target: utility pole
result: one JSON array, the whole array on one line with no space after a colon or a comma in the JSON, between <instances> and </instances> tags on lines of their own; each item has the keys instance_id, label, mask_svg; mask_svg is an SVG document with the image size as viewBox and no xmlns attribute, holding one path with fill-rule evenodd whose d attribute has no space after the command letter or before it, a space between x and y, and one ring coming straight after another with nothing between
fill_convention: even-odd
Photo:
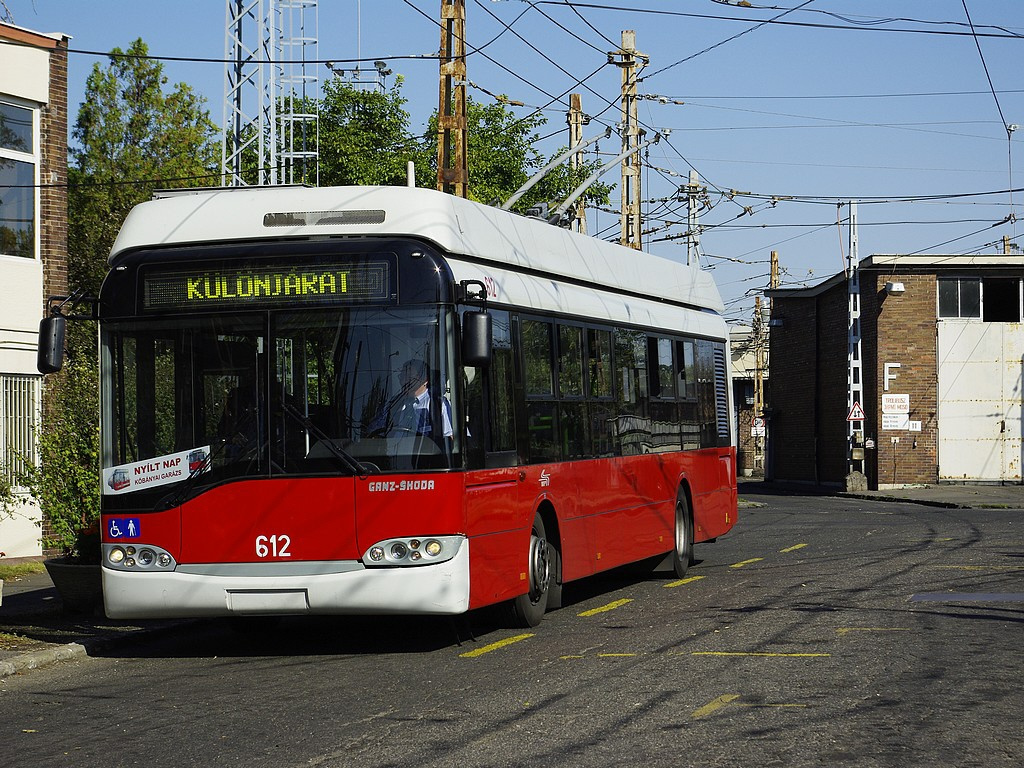
<instances>
[{"instance_id":1,"label":"utility pole","mask_svg":"<svg viewBox=\"0 0 1024 768\"><path fill-rule=\"evenodd\" d=\"M768 370L768 344L769 340L767 319L770 314L768 306L763 305L761 297L756 296L753 324L755 363L754 404L754 418L760 418L763 425L765 413L764 378ZM764 469L764 434L754 436L755 455L754 460L755 468L759 467ZM778 252L773 250L771 254L771 263L769 288L773 290L778 288Z\"/></svg>"},{"instance_id":2,"label":"utility pole","mask_svg":"<svg viewBox=\"0 0 1024 768\"><path fill-rule=\"evenodd\" d=\"M636 88L638 72L649 62L649 57L635 50L635 30L623 30L621 34L621 48L609 56L622 71L622 100L621 112L623 153L629 152L622 161L620 233L620 244L639 250L642 248L642 227L640 206L641 196L641 170L638 146L645 132L639 128Z\"/></svg>"},{"instance_id":3,"label":"utility pole","mask_svg":"<svg viewBox=\"0 0 1024 768\"><path fill-rule=\"evenodd\" d=\"M439 106L438 119L438 168L437 189L464 198L468 197L467 131L468 126L466 104L467 72L465 46L465 0L441 0L441 32Z\"/></svg>"},{"instance_id":4,"label":"utility pole","mask_svg":"<svg viewBox=\"0 0 1024 768\"><path fill-rule=\"evenodd\" d=\"M697 171L691 169L689 176L689 183L681 188L687 197L688 222L686 235L687 251L687 258L686 262L688 266L698 265L699 229L699 195L707 189L700 185Z\"/></svg>"},{"instance_id":5,"label":"utility pole","mask_svg":"<svg viewBox=\"0 0 1024 768\"><path fill-rule=\"evenodd\" d=\"M589 123L589 118L583 115L580 94L574 92L570 97L570 108L567 118L569 129L569 149L575 148L583 142L582 136L583 126ZM570 222L570 230L586 235L587 229L585 210L585 206L580 202L573 206ZM570 167L574 179L583 162L579 152L570 155Z\"/></svg>"}]
</instances>

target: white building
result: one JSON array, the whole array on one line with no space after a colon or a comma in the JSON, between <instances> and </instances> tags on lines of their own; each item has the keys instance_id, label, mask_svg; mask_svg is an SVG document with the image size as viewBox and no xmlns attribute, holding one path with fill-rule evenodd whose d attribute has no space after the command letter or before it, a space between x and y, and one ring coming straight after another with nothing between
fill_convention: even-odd
<instances>
[{"instance_id":1,"label":"white building","mask_svg":"<svg viewBox=\"0 0 1024 768\"><path fill-rule=\"evenodd\" d=\"M36 462L36 430L42 403L42 383L36 369L36 335L47 295L67 293L67 35L44 34L0 23L0 477L14 485L27 462ZM31 502L18 507L12 518L0 519L0 547L7 559L41 556L39 510Z\"/></svg>"}]
</instances>

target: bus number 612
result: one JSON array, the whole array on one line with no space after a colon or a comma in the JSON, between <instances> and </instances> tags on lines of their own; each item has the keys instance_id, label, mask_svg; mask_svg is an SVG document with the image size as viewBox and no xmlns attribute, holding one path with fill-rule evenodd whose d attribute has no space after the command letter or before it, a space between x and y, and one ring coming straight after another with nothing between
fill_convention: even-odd
<instances>
[{"instance_id":1,"label":"bus number 612","mask_svg":"<svg viewBox=\"0 0 1024 768\"><path fill-rule=\"evenodd\" d=\"M261 558L272 557L290 557L291 553L288 550L291 542L290 536L282 534L269 536L261 535L256 537L255 545L257 557Z\"/></svg>"}]
</instances>

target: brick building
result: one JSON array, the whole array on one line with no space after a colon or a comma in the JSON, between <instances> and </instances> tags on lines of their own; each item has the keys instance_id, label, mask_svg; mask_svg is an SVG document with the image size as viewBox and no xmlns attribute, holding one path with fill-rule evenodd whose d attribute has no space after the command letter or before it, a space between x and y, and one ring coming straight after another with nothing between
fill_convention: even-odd
<instances>
[{"instance_id":1,"label":"brick building","mask_svg":"<svg viewBox=\"0 0 1024 768\"><path fill-rule=\"evenodd\" d=\"M1024 395L1024 302L1021 297L1024 268L1019 256L875 256L860 262L863 410L862 432L865 476L871 489L951 482L1022 483L1022 399ZM770 479L842 486L848 475L848 280L842 273L812 288L771 290L769 443L766 472Z\"/></svg>"},{"instance_id":2,"label":"brick building","mask_svg":"<svg viewBox=\"0 0 1024 768\"><path fill-rule=\"evenodd\" d=\"M46 296L67 293L67 37L60 34L42 34L0 22L0 282L3 298L0 302L0 477L15 486L23 464L36 460L35 428L39 417L42 381L36 370L36 336ZM38 509L29 504L20 506L12 519L0 520L0 549L10 558L40 556Z\"/></svg>"}]
</instances>

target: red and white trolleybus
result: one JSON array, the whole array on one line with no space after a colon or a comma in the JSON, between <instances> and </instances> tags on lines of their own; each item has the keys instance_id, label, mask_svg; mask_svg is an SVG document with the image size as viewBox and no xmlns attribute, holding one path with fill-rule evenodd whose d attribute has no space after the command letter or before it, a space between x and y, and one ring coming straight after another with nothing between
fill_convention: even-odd
<instances>
[{"instance_id":1,"label":"red and white trolleybus","mask_svg":"<svg viewBox=\"0 0 1024 768\"><path fill-rule=\"evenodd\" d=\"M706 272L431 190L394 187L305 188L276 187L181 191L158 196L131 211L116 241L96 306L101 345L102 565L105 611L112 618L352 613L454 614L505 602L515 623L532 626L561 601L561 585L606 569L664 555L679 576L687 570L695 542L714 540L735 524L737 503L725 326L720 296ZM395 415L415 406L415 421Z\"/></svg>"}]
</instances>

